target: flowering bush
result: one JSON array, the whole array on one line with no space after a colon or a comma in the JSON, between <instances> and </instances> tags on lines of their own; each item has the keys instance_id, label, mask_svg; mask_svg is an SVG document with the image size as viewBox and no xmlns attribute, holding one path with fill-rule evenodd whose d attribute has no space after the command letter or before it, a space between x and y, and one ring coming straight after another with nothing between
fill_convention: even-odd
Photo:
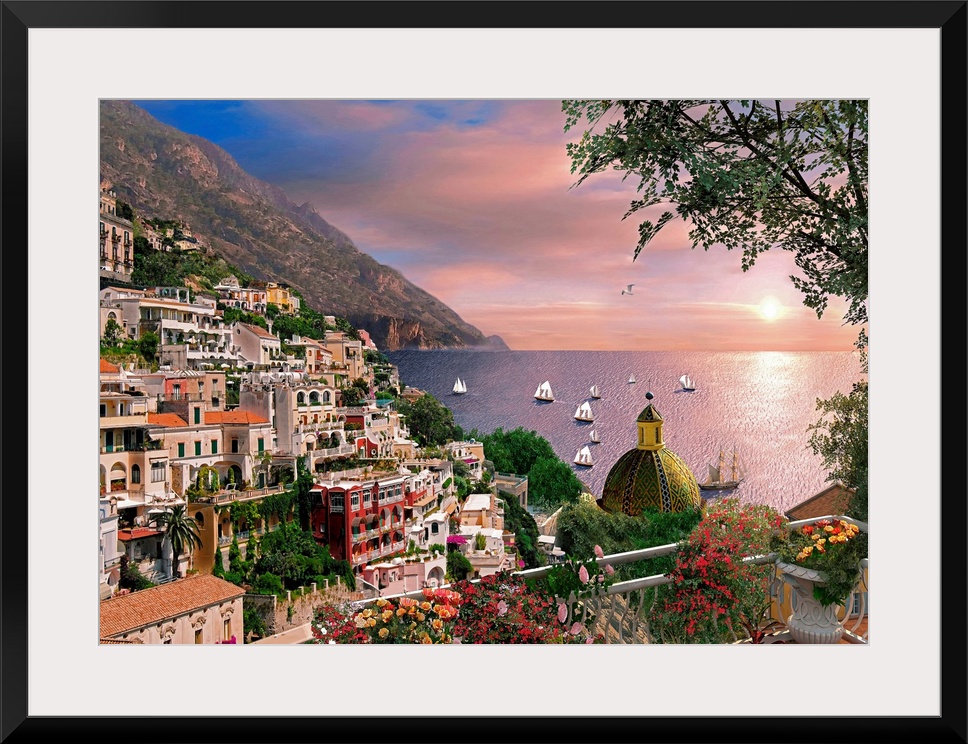
<instances>
[{"instance_id":1,"label":"flowering bush","mask_svg":"<svg viewBox=\"0 0 968 744\"><path fill-rule=\"evenodd\" d=\"M675 558L675 565L668 575L672 583L661 588L659 600L649 619L656 642L689 643L723 643L747 636L751 618L757 623L762 615L763 602L768 593L771 570L770 565L755 565L742 559L746 556L769 554L774 532L782 523L782 517L770 507L762 505L741 505L738 499L728 498L710 502L704 517L680 546Z\"/></svg>"},{"instance_id":2,"label":"flowering bush","mask_svg":"<svg viewBox=\"0 0 968 744\"><path fill-rule=\"evenodd\" d=\"M385 644L419 643L424 644L451 643L453 638L450 632L461 596L456 592L445 589L423 589L424 600L405 597L394 600L379 598L372 606L358 611L348 616L335 608L322 608L314 625L314 636L337 643L362 643Z\"/></svg>"},{"instance_id":3,"label":"flowering bush","mask_svg":"<svg viewBox=\"0 0 968 744\"><path fill-rule=\"evenodd\" d=\"M814 584L814 598L823 605L845 604L860 578L861 572L860 561L867 556L867 536L854 524L845 520L825 519L784 533L773 545L779 561L795 564L821 573L822 581Z\"/></svg>"},{"instance_id":4,"label":"flowering bush","mask_svg":"<svg viewBox=\"0 0 968 744\"><path fill-rule=\"evenodd\" d=\"M581 623L568 621L566 605L555 602L551 596L534 590L521 577L506 572L485 577L478 581L458 581L449 589L424 589L423 600L406 598L392 599L380 598L365 609L355 611L347 607L324 606L318 610L311 629L316 643L356 644L383 643L460 643L473 644L496 643L516 644L559 643L594 643L602 640L601 636L591 636Z\"/></svg>"},{"instance_id":5,"label":"flowering bush","mask_svg":"<svg viewBox=\"0 0 968 744\"><path fill-rule=\"evenodd\" d=\"M505 572L484 577L477 582L465 581L454 583L454 588L462 594L462 602L453 633L462 643L539 644L592 643L600 641L601 637L591 636L581 623L568 623L567 610L564 604L557 603L551 595L537 590L521 577Z\"/></svg>"}]
</instances>

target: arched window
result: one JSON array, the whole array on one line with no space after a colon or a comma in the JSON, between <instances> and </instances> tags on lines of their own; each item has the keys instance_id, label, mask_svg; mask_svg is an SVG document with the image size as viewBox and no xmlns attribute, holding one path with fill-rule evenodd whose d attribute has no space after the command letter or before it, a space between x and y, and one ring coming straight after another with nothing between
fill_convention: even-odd
<instances>
[{"instance_id":1,"label":"arched window","mask_svg":"<svg viewBox=\"0 0 968 744\"><path fill-rule=\"evenodd\" d=\"M331 393L328 391L324 391L322 399L324 404L329 404L331 401Z\"/></svg>"},{"instance_id":2,"label":"arched window","mask_svg":"<svg viewBox=\"0 0 968 744\"><path fill-rule=\"evenodd\" d=\"M204 514L200 511L193 515L197 523L200 527L204 525Z\"/></svg>"},{"instance_id":3,"label":"arched window","mask_svg":"<svg viewBox=\"0 0 968 744\"><path fill-rule=\"evenodd\" d=\"M131 469L131 483L141 483L141 470L140 465L134 464Z\"/></svg>"},{"instance_id":4,"label":"arched window","mask_svg":"<svg viewBox=\"0 0 968 744\"><path fill-rule=\"evenodd\" d=\"M301 392L297 394L297 405L301 405L300 406L305 404L305 396L303 392Z\"/></svg>"}]
</instances>

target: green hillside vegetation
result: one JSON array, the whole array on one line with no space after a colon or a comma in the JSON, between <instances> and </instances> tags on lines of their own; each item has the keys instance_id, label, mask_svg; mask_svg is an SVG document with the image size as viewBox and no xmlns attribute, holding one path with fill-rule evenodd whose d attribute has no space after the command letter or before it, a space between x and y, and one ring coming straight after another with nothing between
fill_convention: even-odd
<instances>
[{"instance_id":1,"label":"green hillside vegetation","mask_svg":"<svg viewBox=\"0 0 968 744\"><path fill-rule=\"evenodd\" d=\"M142 222L125 202L118 200L119 209L122 205L136 226L133 245L135 263L130 282L140 287L190 287L192 299L197 289L215 295L214 287L231 274L237 278L241 287L249 287L257 279L216 254L198 251L183 251L174 247L168 251L159 251L152 248L143 234ZM327 331L342 331L355 340L361 340L358 330L344 317L335 317L335 324L326 324L323 314L310 307L301 293L290 287L290 293L300 299L300 309L297 315L282 314L275 305L270 305L266 314L273 322L273 332L281 338L288 339L295 335L317 340L323 339ZM218 307L227 323L241 322L268 328L266 316L224 306L219 302ZM157 218L142 221L158 230L173 228L176 240L180 233L177 221ZM165 238L167 242L173 245L172 238Z\"/></svg>"},{"instance_id":2,"label":"green hillside vegetation","mask_svg":"<svg viewBox=\"0 0 968 744\"><path fill-rule=\"evenodd\" d=\"M592 555L595 545L599 545L607 555L675 543L685 539L702 517L698 510L667 513L649 509L645 510L641 516L634 517L621 513L606 512L595 503L585 501L578 503L565 505L557 517L557 545L568 554L581 556ZM674 561L673 556L663 556L617 569L623 577L652 575L666 573L672 569Z\"/></svg>"},{"instance_id":3,"label":"green hillside vegetation","mask_svg":"<svg viewBox=\"0 0 968 744\"><path fill-rule=\"evenodd\" d=\"M547 508L555 508L564 503L576 503L584 489L581 483L569 465L563 462L554 452L549 442L534 431L527 431L522 426L506 432L500 427L483 436L471 431L471 436L476 435L482 441L487 459L491 461L498 472L526 475L528 479L529 502Z\"/></svg>"}]
</instances>

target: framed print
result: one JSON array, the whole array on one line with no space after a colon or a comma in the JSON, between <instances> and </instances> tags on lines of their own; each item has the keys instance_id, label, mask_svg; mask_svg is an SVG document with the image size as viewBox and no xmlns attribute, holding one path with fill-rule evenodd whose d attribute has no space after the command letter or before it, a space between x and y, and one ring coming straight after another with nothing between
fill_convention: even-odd
<instances>
[{"instance_id":1,"label":"framed print","mask_svg":"<svg viewBox=\"0 0 968 744\"><path fill-rule=\"evenodd\" d=\"M963 549L964 490L946 476L964 456L964 386L942 376L961 375L960 348L965 335L965 1L596 2L534 3L3 2L2 6L4 243L7 247L7 473L11 476L2 505L2 739L14 742L111 731L120 718L146 743L194 736L246 742L445 736L467 740L881 741L893 737L966 742ZM670 364L659 376L631 362L609 378L586 357L659 349L685 353L697 338L733 337L727 351L797 351L809 343L799 336L754 343L776 317L817 310L784 282L790 297L758 284L756 298L727 298L726 291L764 273L700 279L713 257L687 256L675 283L655 281L670 260L659 229L687 244L687 230L658 212L623 219L638 194L594 143L584 152L599 174L562 196L581 173L578 152L564 149L567 102L585 101L747 100L792 101L863 101L869 116L871 260L865 278L826 277L840 287L869 281L852 313L870 312L869 518L874 632L855 645L739 644L446 644L434 648L243 642L242 591L193 608L191 631L158 621L150 632L135 623L105 632L93 583L108 581L93 504L93 338L104 339L107 325L163 367L200 370L184 384L223 380L236 362L251 376L270 371L258 354L318 365L335 375L319 392L348 410L375 395L376 384L353 391L353 357L297 332L280 342L252 313L282 328L312 294L279 270L319 274L313 255L281 250L270 272L241 250L232 257L258 281L219 276L191 288L191 303L237 318L239 339L217 341L141 312L136 290L107 315L88 312L108 270L125 286L127 191L99 193L103 239L98 277L82 246L104 172L104 137L117 144L116 173L161 156L157 131L135 130L140 115L180 130L223 170L249 166L305 218L391 267L366 301L377 317L397 285L419 275L429 298L422 325L374 322L365 336L319 313L323 329L388 354L388 365L465 416L486 396L522 400L537 417L564 408L569 439L551 444L602 505L613 460L608 385L652 408L679 410L727 377L755 376L748 366ZM241 394L224 388L173 388L167 378L146 382L147 397L177 402L185 412L153 411L153 437L98 439L99 452L141 452L118 472L100 459L100 494L124 510L134 483L170 516L171 504L218 479L189 516L218 545L207 572L244 530L272 531L251 510L222 508L219 493L276 487L270 418L221 416ZM557 356L555 373L530 360L513 381L522 391L499 390L483 362L418 371L400 336L431 349L446 333L470 333L482 344ZM371 430L372 419L342 420L335 440L308 401L285 426L299 438L277 452L354 457L361 474L401 442L393 436L345 436ZM172 523L144 511L105 541L128 561L169 561L163 581L197 571L190 539L174 551ZM770 488L768 465L746 450L744 465L718 433L704 442L697 488ZM392 531L381 544L382 510L345 526L346 559L372 549L367 585L384 589L406 538ZM157 219L135 237L184 263L207 251L205 230ZM191 429L193 419L214 433L163 444L192 467L166 469L149 456L163 427ZM405 499L402 491L323 490L330 516L359 499ZM585 324L562 309L594 305L582 286L600 281L609 287L609 304ZM663 422L643 412L623 435L660 449ZM500 532L468 531L480 564L505 550ZM776 370L760 370L740 395L750 410ZM159 270L151 299L167 308L168 275ZM519 167L539 141L552 154L537 167ZM8 454L25 429L28 457L15 468ZM436 328L450 305L474 323ZM459 420L472 445L487 432L469 418ZM824 326L830 338L854 335L847 320ZM145 322L157 321L156 346L142 347ZM26 343L27 369L12 363L16 339ZM437 571L424 567L423 584L443 582L446 559ZM341 175L326 185L311 179L324 166ZM479 461L462 450L451 457L466 468ZM785 493L771 496L786 510L799 501ZM587 203L608 216L591 226ZM559 250L564 225L577 242ZM310 521L319 540L334 527ZM677 498L660 478L657 498ZM232 469L238 447L253 457ZM488 426L517 420L502 410ZM172 190L187 173L171 168ZM191 410L192 394L211 410ZM130 299L138 318L119 312ZM122 381L128 368L108 363Z\"/></svg>"}]
</instances>

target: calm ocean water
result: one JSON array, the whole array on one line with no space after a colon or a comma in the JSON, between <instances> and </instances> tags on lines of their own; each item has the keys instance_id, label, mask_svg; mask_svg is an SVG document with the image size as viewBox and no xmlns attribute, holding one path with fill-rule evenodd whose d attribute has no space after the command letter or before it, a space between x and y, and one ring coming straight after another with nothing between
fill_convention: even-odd
<instances>
[{"instance_id":1,"label":"calm ocean water","mask_svg":"<svg viewBox=\"0 0 968 744\"><path fill-rule=\"evenodd\" d=\"M728 352L463 351L459 350L407 351L387 353L404 383L430 393L453 411L456 422L466 430L476 428L483 433L520 427L535 431L549 441L556 452L599 497L610 466L636 443L636 418L646 404L645 392L653 392L653 403L663 417L665 444L683 458L701 482L706 476L708 462L717 458L720 447L739 451L746 470L746 478L732 494L749 503L764 503L784 511L828 486L821 460L807 447L808 427L819 418L815 400L846 392L861 378L858 357L852 352ZM538 403L532 395L543 380L549 380L556 399L551 403ZM572 464L578 450L588 443L594 459L593 468L583 468ZM576 406L589 399L595 419L591 424L574 421ZM688 372L697 388L693 393L680 390L679 376ZM452 389L457 376L467 383L468 393L454 396ZM590 386L599 386L601 399L592 400ZM592 445L588 437L593 428L602 440ZM634 373L636 383L627 382Z\"/></svg>"}]
</instances>

